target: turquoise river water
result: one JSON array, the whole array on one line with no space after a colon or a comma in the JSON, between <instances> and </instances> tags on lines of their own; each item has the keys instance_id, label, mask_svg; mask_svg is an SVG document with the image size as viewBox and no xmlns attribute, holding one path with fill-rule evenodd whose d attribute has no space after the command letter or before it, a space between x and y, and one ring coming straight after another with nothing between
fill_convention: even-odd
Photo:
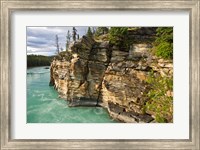
<instances>
[{"instance_id":1,"label":"turquoise river water","mask_svg":"<svg viewBox=\"0 0 200 150\"><path fill-rule=\"evenodd\" d=\"M114 123L117 121L112 120L109 115L106 109L99 107L68 107L67 102L66 100L58 98L58 94L56 90L54 90L54 88L49 86L50 74L49 69L45 69L45 67L33 67L35 68L31 68L27 69L27 123Z\"/></svg>"}]
</instances>

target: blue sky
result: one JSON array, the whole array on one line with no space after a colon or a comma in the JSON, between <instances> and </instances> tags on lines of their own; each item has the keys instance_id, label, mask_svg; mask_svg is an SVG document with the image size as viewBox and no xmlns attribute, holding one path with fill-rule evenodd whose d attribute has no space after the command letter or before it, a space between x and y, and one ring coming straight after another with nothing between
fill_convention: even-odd
<instances>
[{"instance_id":1,"label":"blue sky","mask_svg":"<svg viewBox=\"0 0 200 150\"><path fill-rule=\"evenodd\" d=\"M55 40L55 36L58 35L59 40L59 44L65 51L66 37L68 30L72 33L72 27L66 27L62 26L64 27L27 27L27 54L30 55L30 54L41 55L49 56L57 54L56 53ZM76 28L78 33L80 36L81 37L86 34L88 27L74 27Z\"/></svg>"}]
</instances>

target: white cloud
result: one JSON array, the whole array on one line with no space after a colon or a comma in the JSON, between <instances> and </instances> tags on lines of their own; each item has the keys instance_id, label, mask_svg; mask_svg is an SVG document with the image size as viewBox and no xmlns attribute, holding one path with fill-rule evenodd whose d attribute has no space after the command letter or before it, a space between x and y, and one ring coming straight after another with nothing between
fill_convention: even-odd
<instances>
[{"instance_id":1,"label":"white cloud","mask_svg":"<svg viewBox=\"0 0 200 150\"><path fill-rule=\"evenodd\" d=\"M55 42L55 36L58 35L60 48L63 47L61 48L65 49L66 40L66 36L69 29L70 33L72 31L72 27L54 27L48 26L50 27L27 27L27 54L32 54L32 53L40 55L42 54L47 55L54 55L56 51ZM87 27L76 27L77 31L81 38L86 32L87 30Z\"/></svg>"}]
</instances>

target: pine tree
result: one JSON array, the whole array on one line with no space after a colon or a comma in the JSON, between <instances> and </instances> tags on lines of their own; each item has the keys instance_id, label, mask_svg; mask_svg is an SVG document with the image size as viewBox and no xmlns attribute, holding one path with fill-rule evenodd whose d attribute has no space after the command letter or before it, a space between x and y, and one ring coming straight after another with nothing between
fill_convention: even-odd
<instances>
[{"instance_id":1,"label":"pine tree","mask_svg":"<svg viewBox=\"0 0 200 150\"><path fill-rule=\"evenodd\" d=\"M114 45L118 46L120 49L124 50L128 50L129 48L130 42L129 44L128 35L128 27L111 27L111 29L109 31L109 39L111 44Z\"/></svg>"},{"instance_id":2,"label":"pine tree","mask_svg":"<svg viewBox=\"0 0 200 150\"><path fill-rule=\"evenodd\" d=\"M88 30L86 35L89 37L92 37L93 35L90 27L88 27Z\"/></svg>"},{"instance_id":3,"label":"pine tree","mask_svg":"<svg viewBox=\"0 0 200 150\"><path fill-rule=\"evenodd\" d=\"M98 27L95 33L95 36L99 36L103 34L107 34L109 31L110 30L106 27Z\"/></svg>"},{"instance_id":4,"label":"pine tree","mask_svg":"<svg viewBox=\"0 0 200 150\"><path fill-rule=\"evenodd\" d=\"M77 41L76 40L77 31L75 27L73 27L72 35L73 39L73 41Z\"/></svg>"},{"instance_id":5,"label":"pine tree","mask_svg":"<svg viewBox=\"0 0 200 150\"><path fill-rule=\"evenodd\" d=\"M59 54L59 39L57 34L55 38L55 42L56 50L57 54Z\"/></svg>"},{"instance_id":6,"label":"pine tree","mask_svg":"<svg viewBox=\"0 0 200 150\"><path fill-rule=\"evenodd\" d=\"M67 39L66 42L66 52L69 47L70 42L71 38L71 35L69 30L68 30L66 38Z\"/></svg>"},{"instance_id":7,"label":"pine tree","mask_svg":"<svg viewBox=\"0 0 200 150\"><path fill-rule=\"evenodd\" d=\"M77 38L79 41L79 34L77 34Z\"/></svg>"}]
</instances>

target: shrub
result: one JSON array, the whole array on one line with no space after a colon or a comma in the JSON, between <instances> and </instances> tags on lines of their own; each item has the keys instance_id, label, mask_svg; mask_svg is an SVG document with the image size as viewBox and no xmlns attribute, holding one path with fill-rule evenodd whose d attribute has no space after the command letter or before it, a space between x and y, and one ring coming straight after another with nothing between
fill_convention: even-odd
<instances>
[{"instance_id":1,"label":"shrub","mask_svg":"<svg viewBox=\"0 0 200 150\"><path fill-rule=\"evenodd\" d=\"M159 57L166 59L172 59L173 57L173 28L171 27L160 27L156 30L157 32L156 37L157 35L154 45L155 45L154 50L155 48L155 54Z\"/></svg>"},{"instance_id":2,"label":"shrub","mask_svg":"<svg viewBox=\"0 0 200 150\"><path fill-rule=\"evenodd\" d=\"M146 112L154 115L157 122L172 122L173 120L173 96L166 93L174 91L173 90L173 79L168 77L154 77L154 75L152 74L148 77L147 81L151 86L150 92L146 93L148 100L144 108Z\"/></svg>"},{"instance_id":3,"label":"shrub","mask_svg":"<svg viewBox=\"0 0 200 150\"><path fill-rule=\"evenodd\" d=\"M165 59L172 59L173 57L173 47L172 43L164 42L160 44L157 46L157 49L155 53L156 55Z\"/></svg>"}]
</instances>

